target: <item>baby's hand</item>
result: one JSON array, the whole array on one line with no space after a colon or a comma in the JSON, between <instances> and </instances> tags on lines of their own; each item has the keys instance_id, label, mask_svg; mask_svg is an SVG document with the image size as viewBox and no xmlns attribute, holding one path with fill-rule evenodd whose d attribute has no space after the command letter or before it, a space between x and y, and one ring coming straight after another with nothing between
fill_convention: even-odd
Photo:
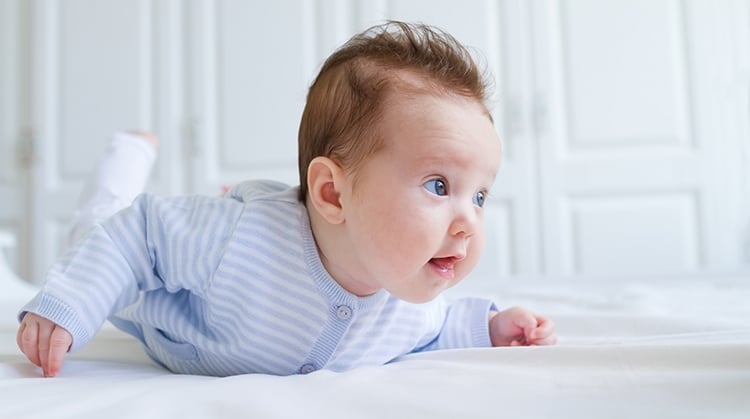
<instances>
[{"instance_id":1,"label":"baby's hand","mask_svg":"<svg viewBox=\"0 0 750 419\"><path fill-rule=\"evenodd\" d=\"M503 311L490 314L489 327L491 341L493 346L517 346L540 345L554 345L557 341L557 337L555 333L553 322L544 317L535 315L529 311L519 307L515 307Z\"/></svg>"},{"instance_id":2,"label":"baby's hand","mask_svg":"<svg viewBox=\"0 0 750 419\"><path fill-rule=\"evenodd\" d=\"M68 331L49 320L32 313L27 313L22 321L17 334L17 344L30 361L41 368L45 377L54 377L59 371L62 365L64 357L72 343L72 336Z\"/></svg>"}]
</instances>

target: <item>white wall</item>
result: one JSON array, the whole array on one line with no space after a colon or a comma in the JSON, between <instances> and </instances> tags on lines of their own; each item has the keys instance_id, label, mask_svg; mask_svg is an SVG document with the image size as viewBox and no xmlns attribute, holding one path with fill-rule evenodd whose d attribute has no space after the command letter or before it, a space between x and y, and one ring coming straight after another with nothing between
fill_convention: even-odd
<instances>
[{"instance_id":1,"label":"white wall","mask_svg":"<svg viewBox=\"0 0 750 419\"><path fill-rule=\"evenodd\" d=\"M750 264L750 193L750 58L750 1L744 0L701 1L593 0L358 1L122 0L3 0L0 4L0 180L0 227L18 233L20 246L11 256L15 269L36 282L59 252L81 183L114 130L137 127L157 132L164 149L149 190L161 193L217 193L220 184L264 176L296 183L296 133L306 91L324 57L355 32L387 18L421 21L441 26L480 52L496 79L494 114L507 153L488 213L488 250L475 276L491 278L521 275L644 274L747 269Z\"/></svg>"}]
</instances>

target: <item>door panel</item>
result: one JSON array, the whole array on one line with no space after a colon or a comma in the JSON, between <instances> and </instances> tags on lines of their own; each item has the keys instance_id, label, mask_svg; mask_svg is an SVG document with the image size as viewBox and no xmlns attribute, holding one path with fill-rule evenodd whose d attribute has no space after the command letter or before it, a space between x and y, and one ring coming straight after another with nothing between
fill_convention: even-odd
<instances>
[{"instance_id":1,"label":"door panel","mask_svg":"<svg viewBox=\"0 0 750 419\"><path fill-rule=\"evenodd\" d=\"M670 145L679 146L690 142L689 113L687 70L683 52L686 39L683 21L683 10L676 1L655 2L642 0L623 2L571 1L559 9L562 40L561 56L566 102L568 132L566 146L570 152L592 148L611 146L625 147Z\"/></svg>"},{"instance_id":2,"label":"door panel","mask_svg":"<svg viewBox=\"0 0 750 419\"><path fill-rule=\"evenodd\" d=\"M697 268L703 261L698 219L697 196L690 192L676 193L642 194L608 196L601 194L590 196L571 196L568 201L562 204L565 219L561 220L562 228L571 241L564 254L562 265L566 271L585 274L611 272L627 274L664 273ZM649 223L648 228L643 228L644 219Z\"/></svg>"},{"instance_id":3,"label":"door panel","mask_svg":"<svg viewBox=\"0 0 750 419\"><path fill-rule=\"evenodd\" d=\"M192 81L196 93L193 102L194 134L192 191L213 194L219 193L221 184L230 184L249 178L272 178L292 184L298 183L296 166L297 132L307 90L315 65L315 35L312 30L314 14L310 3L302 0L290 2L247 2L237 0L196 3L190 12L196 29L190 41L193 53L191 62L195 70ZM280 32L287 36L276 36Z\"/></svg>"},{"instance_id":4,"label":"door panel","mask_svg":"<svg viewBox=\"0 0 750 419\"><path fill-rule=\"evenodd\" d=\"M723 155L730 167L734 164L730 145L736 140L726 130L704 129L716 125L715 107L726 108L726 99L709 90L728 76L714 69L731 58L731 52L710 32L721 34L729 16L726 9L710 18L695 11L692 2L601 2L585 0L535 3L536 85L545 104L546 122L538 133L540 189L544 243L544 271L551 273L605 273L613 270L631 272L677 272L720 267L722 262L714 259L711 249L724 247L713 237L726 213L718 202L726 202L727 193L716 182L715 173L732 173L717 165L712 155Z\"/></svg>"}]
</instances>

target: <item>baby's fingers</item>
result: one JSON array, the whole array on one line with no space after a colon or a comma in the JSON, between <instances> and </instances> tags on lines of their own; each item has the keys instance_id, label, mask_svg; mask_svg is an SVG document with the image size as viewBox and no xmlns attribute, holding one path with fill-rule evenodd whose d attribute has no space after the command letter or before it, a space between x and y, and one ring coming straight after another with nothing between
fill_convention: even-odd
<instances>
[{"instance_id":1,"label":"baby's fingers","mask_svg":"<svg viewBox=\"0 0 750 419\"><path fill-rule=\"evenodd\" d=\"M20 327L17 337L17 342L21 350L33 364L41 367L41 364L38 351L38 324L35 322L23 322Z\"/></svg>"},{"instance_id":2,"label":"baby's fingers","mask_svg":"<svg viewBox=\"0 0 750 419\"><path fill-rule=\"evenodd\" d=\"M532 345L538 346L555 345L557 342L557 337L556 335L552 335L541 339L534 340L531 344Z\"/></svg>"},{"instance_id":3,"label":"baby's fingers","mask_svg":"<svg viewBox=\"0 0 750 419\"><path fill-rule=\"evenodd\" d=\"M62 365L65 356L72 342L72 336L63 328L55 325L49 338L49 342L47 362L46 361L47 367L45 372L45 376L54 377L59 371Z\"/></svg>"},{"instance_id":4,"label":"baby's fingers","mask_svg":"<svg viewBox=\"0 0 750 419\"><path fill-rule=\"evenodd\" d=\"M528 334L527 338L530 344L535 345L554 345L557 341L554 323L550 320L541 316L537 316L538 326Z\"/></svg>"},{"instance_id":5,"label":"baby's fingers","mask_svg":"<svg viewBox=\"0 0 750 419\"><path fill-rule=\"evenodd\" d=\"M72 337L65 329L46 319L32 313L27 313L20 326L17 336L17 345L32 363L42 368L44 376L55 376L59 371L65 355L72 343Z\"/></svg>"},{"instance_id":6,"label":"baby's fingers","mask_svg":"<svg viewBox=\"0 0 750 419\"><path fill-rule=\"evenodd\" d=\"M38 328L38 355L43 373L44 376L49 376L48 372L49 370L49 362L50 336L54 328L54 324L46 322L40 322Z\"/></svg>"}]
</instances>

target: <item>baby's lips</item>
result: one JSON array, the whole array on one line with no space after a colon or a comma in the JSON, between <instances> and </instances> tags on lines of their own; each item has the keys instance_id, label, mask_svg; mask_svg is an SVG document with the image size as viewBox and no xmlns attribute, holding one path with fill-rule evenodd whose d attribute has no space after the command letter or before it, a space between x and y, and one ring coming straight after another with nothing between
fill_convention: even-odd
<instances>
[{"instance_id":1,"label":"baby's lips","mask_svg":"<svg viewBox=\"0 0 750 419\"><path fill-rule=\"evenodd\" d=\"M434 258L431 260L433 264L437 265L437 266L443 270L449 270L453 269L454 266L456 261L456 258L452 257L444 257L442 258Z\"/></svg>"}]
</instances>

